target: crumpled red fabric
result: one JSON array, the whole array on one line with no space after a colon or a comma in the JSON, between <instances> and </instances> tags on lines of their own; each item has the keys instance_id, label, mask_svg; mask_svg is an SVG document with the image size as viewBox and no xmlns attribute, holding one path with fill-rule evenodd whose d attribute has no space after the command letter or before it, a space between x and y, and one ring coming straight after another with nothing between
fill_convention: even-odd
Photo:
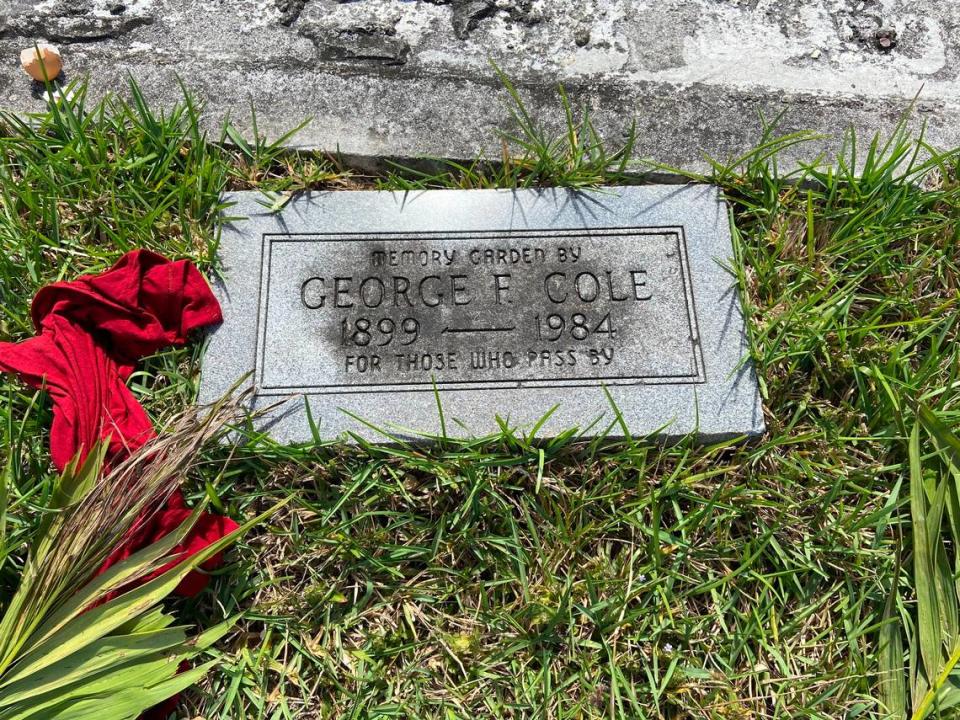
<instances>
[{"instance_id":1,"label":"crumpled red fabric","mask_svg":"<svg viewBox=\"0 0 960 720\"><path fill-rule=\"evenodd\" d=\"M148 416L126 385L139 359L169 345L184 344L191 331L222 320L220 307L200 272L188 261L171 261L146 249L128 252L108 271L46 286L36 294L32 306L32 319L38 335L19 343L0 343L0 370L14 373L33 388L45 387L52 399L51 458L60 471L79 452L83 458L98 440L109 437L108 464L117 462L156 435ZM163 506L136 526L125 544L108 559L104 569L157 540L179 526L191 513L178 490ZM188 536L173 552L191 555L238 527L232 519L204 512ZM209 583L206 574L191 572L177 588L179 595L193 596ZM207 570L217 567L222 559L217 555L202 565Z\"/></svg>"}]
</instances>

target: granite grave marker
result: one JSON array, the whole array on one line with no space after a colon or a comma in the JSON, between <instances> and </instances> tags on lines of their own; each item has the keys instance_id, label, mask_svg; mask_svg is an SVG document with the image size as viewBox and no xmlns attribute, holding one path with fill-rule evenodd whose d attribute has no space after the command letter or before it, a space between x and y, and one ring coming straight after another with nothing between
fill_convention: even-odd
<instances>
[{"instance_id":1,"label":"granite grave marker","mask_svg":"<svg viewBox=\"0 0 960 720\"><path fill-rule=\"evenodd\" d=\"M697 433L704 439L759 434L764 430L756 380L748 362L743 321L735 282L728 270L732 254L727 213L715 187L648 186L580 191L554 189L506 191L330 192L299 196L278 213L269 212L260 193L235 193L225 198L234 204L220 243L221 274L214 284L224 311L224 323L212 333L203 366L201 402L213 401L244 375L254 388L254 406L287 401L263 421L282 442L311 438L305 400L324 437L351 431L373 438L384 438L357 418L402 434L446 432L451 435L480 435L497 430L497 415L519 428L529 428L556 406L540 433L547 436L574 426L598 435L614 423L613 435L623 435L614 406L632 435Z\"/></svg>"}]
</instances>

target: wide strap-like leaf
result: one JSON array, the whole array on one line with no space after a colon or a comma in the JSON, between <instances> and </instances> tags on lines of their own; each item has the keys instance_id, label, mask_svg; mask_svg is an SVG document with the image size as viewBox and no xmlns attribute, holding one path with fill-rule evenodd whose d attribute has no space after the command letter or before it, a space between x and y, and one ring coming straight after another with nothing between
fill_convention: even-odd
<instances>
[{"instance_id":1,"label":"wide strap-like leaf","mask_svg":"<svg viewBox=\"0 0 960 720\"><path fill-rule=\"evenodd\" d=\"M924 487L919 440L919 424L915 424L911 433L909 449L910 473L910 498L913 544L914 574L917 596L917 626L922 664L927 682L931 684L936 680L942 660L941 626L935 577L935 556L929 543L928 514L928 501Z\"/></svg>"},{"instance_id":2,"label":"wide strap-like leaf","mask_svg":"<svg viewBox=\"0 0 960 720\"><path fill-rule=\"evenodd\" d=\"M4 707L33 698L48 692L67 693L72 686L83 684L98 673L129 662L139 661L184 643L186 639L185 627L181 626L163 630L132 635L112 635L102 638L79 651L50 666L6 687L0 695L0 707Z\"/></svg>"},{"instance_id":3,"label":"wide strap-like leaf","mask_svg":"<svg viewBox=\"0 0 960 720\"><path fill-rule=\"evenodd\" d=\"M880 675L878 685L879 700L885 710L880 716L886 720L903 720L907 706L906 672L904 664L903 630L896 609L900 560L898 556L895 573L882 615L882 624L879 635L878 662Z\"/></svg>"},{"instance_id":4,"label":"wide strap-like leaf","mask_svg":"<svg viewBox=\"0 0 960 720\"><path fill-rule=\"evenodd\" d=\"M158 577L80 615L33 646L14 664L0 682L0 689L54 664L94 642L150 608L172 592L186 575L211 557L227 547L250 528L272 514L283 502L260 515L248 521L229 534L217 540Z\"/></svg>"},{"instance_id":5,"label":"wide strap-like leaf","mask_svg":"<svg viewBox=\"0 0 960 720\"><path fill-rule=\"evenodd\" d=\"M22 702L8 708L0 710L0 720L23 720L27 718L48 718L66 702L72 703L93 696L105 698L129 688L140 688L152 683L171 678L176 674L181 658L177 653L171 653L163 656L156 654L150 660L140 659L101 672L76 687L49 692ZM113 702L103 702L105 710Z\"/></svg>"},{"instance_id":6,"label":"wide strap-like leaf","mask_svg":"<svg viewBox=\"0 0 960 720\"><path fill-rule=\"evenodd\" d=\"M201 678L217 661L211 661L181 673L178 672L180 662L188 656L174 654L169 657L147 662L130 663L104 674L72 692L52 694L36 703L24 703L17 707L15 713L0 712L0 720L79 720L83 718L90 720L131 720L147 709L185 689Z\"/></svg>"},{"instance_id":7,"label":"wide strap-like leaf","mask_svg":"<svg viewBox=\"0 0 960 720\"><path fill-rule=\"evenodd\" d=\"M25 566L16 592L8 605L0 622L0 674L8 667L13 659L23 651L23 644L34 629L50 598L40 595L35 589L35 583L45 560L57 538L57 531L64 521L63 510L79 501L87 494L99 475L107 445L103 442L91 450L82 466L77 456L71 461L56 482L48 513L42 520Z\"/></svg>"},{"instance_id":8,"label":"wide strap-like leaf","mask_svg":"<svg viewBox=\"0 0 960 720\"><path fill-rule=\"evenodd\" d=\"M133 720L146 710L190 687L202 678L217 662L210 661L155 685L147 687L127 689L110 695L107 702L97 697L81 698L73 701L60 711L41 716L31 716L23 720L64 720Z\"/></svg>"},{"instance_id":9,"label":"wide strap-like leaf","mask_svg":"<svg viewBox=\"0 0 960 720\"><path fill-rule=\"evenodd\" d=\"M142 632L161 630L172 625L175 619L173 615L165 613L161 605L157 605L146 612L134 618L130 621L118 627L113 634L118 635L136 634Z\"/></svg>"},{"instance_id":10,"label":"wide strap-like leaf","mask_svg":"<svg viewBox=\"0 0 960 720\"><path fill-rule=\"evenodd\" d=\"M936 441L939 447L947 453L949 460L955 467L960 468L960 438L929 409L921 404L917 409L917 415L926 430Z\"/></svg>"},{"instance_id":11,"label":"wide strap-like leaf","mask_svg":"<svg viewBox=\"0 0 960 720\"><path fill-rule=\"evenodd\" d=\"M53 529L62 522L63 515L62 511L79 502L86 496L99 478L108 446L107 442L102 442L93 447L82 464L79 460L79 455L72 460L56 480L49 507L50 513L46 515L37 534L38 539L31 551L31 563L37 564L43 561L50 548L50 544L55 539Z\"/></svg>"},{"instance_id":12,"label":"wide strap-like leaf","mask_svg":"<svg viewBox=\"0 0 960 720\"><path fill-rule=\"evenodd\" d=\"M90 581L53 614L46 622L31 635L23 649L24 653L29 652L31 648L45 640L71 620L110 593L122 588L132 582L153 572L169 562L181 556L169 554L186 536L195 523L205 506L200 504L180 526L156 542L140 550L114 565Z\"/></svg>"}]
</instances>

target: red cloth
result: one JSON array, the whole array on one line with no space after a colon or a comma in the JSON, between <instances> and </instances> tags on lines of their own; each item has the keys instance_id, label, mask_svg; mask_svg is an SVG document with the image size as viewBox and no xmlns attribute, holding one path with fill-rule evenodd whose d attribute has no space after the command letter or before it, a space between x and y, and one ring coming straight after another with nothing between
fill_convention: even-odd
<instances>
[{"instance_id":1,"label":"red cloth","mask_svg":"<svg viewBox=\"0 0 960 720\"><path fill-rule=\"evenodd\" d=\"M38 335L21 343L0 343L0 371L14 372L32 387L45 387L52 399L51 457L60 471L79 452L83 457L98 440L109 437L108 463L118 461L156 435L149 418L126 385L138 359L170 344L184 344L190 331L222 320L219 305L199 271L188 261L171 262L154 252L139 250L125 254L110 270L98 275L83 276L72 282L56 282L41 289L33 299L32 316ZM111 556L105 568L162 537L190 515L178 490L165 506L139 524L126 543ZM194 553L238 527L231 519L204 512L176 552ZM195 595L207 585L207 575L192 572L177 588L182 595ZM216 556L202 566L208 570L219 565L220 558Z\"/></svg>"}]
</instances>

